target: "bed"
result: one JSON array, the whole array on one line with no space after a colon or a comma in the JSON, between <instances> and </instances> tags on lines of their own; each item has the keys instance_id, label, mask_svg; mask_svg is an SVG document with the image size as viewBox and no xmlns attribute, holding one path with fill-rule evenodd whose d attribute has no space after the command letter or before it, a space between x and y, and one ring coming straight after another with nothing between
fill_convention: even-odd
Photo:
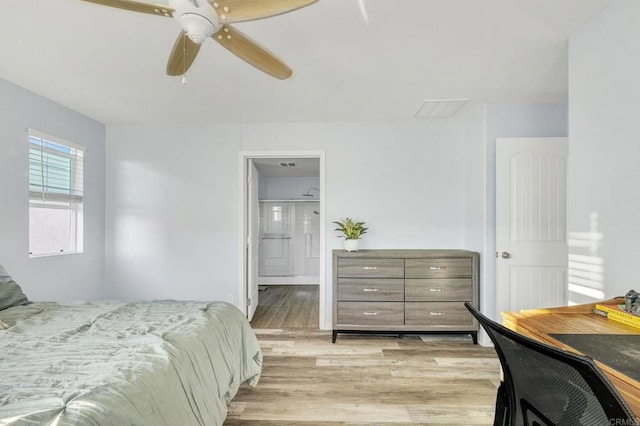
<instances>
[{"instance_id":1,"label":"bed","mask_svg":"<svg viewBox=\"0 0 640 426\"><path fill-rule=\"evenodd\" d=\"M0 328L8 326L0 331L0 425L221 425L226 417L228 403L243 382L255 387L259 379L262 363L262 355L256 338L247 320L237 308L224 302L170 301L136 302L108 301L75 303L31 302L25 297L15 297L16 290L22 294L19 286L0 274Z\"/></svg>"}]
</instances>

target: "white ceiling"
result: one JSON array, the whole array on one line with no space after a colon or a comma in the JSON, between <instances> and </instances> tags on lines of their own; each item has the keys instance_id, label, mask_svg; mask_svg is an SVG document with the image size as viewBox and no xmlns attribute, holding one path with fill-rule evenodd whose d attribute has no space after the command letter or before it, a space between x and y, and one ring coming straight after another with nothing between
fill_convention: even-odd
<instances>
[{"instance_id":1,"label":"white ceiling","mask_svg":"<svg viewBox=\"0 0 640 426\"><path fill-rule=\"evenodd\" d=\"M260 175L272 177L318 177L320 174L319 158L255 158L254 162ZM282 162L288 165L286 167L281 165Z\"/></svg>"},{"instance_id":2,"label":"white ceiling","mask_svg":"<svg viewBox=\"0 0 640 426\"><path fill-rule=\"evenodd\" d=\"M114 9L76 0L3 0L0 16L0 77L107 124L410 120L425 99L470 98L461 113L480 103L567 101L567 43L569 34L614 0L323 0L302 10L262 20L234 25L275 53L295 71L289 80L279 81L249 66L209 39L188 73L188 84L183 86L179 77L165 76L166 61L180 28L172 19Z\"/></svg>"}]
</instances>

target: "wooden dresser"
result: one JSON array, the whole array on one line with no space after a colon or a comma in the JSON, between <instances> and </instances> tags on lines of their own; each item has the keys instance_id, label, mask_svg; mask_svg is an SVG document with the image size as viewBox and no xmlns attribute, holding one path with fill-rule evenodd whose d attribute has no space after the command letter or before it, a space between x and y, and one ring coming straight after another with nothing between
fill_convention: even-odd
<instances>
[{"instance_id":1,"label":"wooden dresser","mask_svg":"<svg viewBox=\"0 0 640 426\"><path fill-rule=\"evenodd\" d=\"M378 332L399 334L440 332L471 334L474 343L477 343L478 323L463 305L468 301L479 307L479 287L478 283L479 253L461 250L363 250L356 252L347 252L343 250L333 250L333 342L335 343L338 333L365 333Z\"/></svg>"}]
</instances>

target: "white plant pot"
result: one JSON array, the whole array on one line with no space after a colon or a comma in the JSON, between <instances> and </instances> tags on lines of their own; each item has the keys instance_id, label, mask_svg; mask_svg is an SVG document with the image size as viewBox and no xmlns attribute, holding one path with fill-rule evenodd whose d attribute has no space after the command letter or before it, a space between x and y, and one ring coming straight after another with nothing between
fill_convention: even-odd
<instances>
[{"instance_id":1,"label":"white plant pot","mask_svg":"<svg viewBox=\"0 0 640 426\"><path fill-rule=\"evenodd\" d=\"M345 239L344 244L344 249L349 252L354 252L358 251L358 246L359 240L357 239Z\"/></svg>"}]
</instances>

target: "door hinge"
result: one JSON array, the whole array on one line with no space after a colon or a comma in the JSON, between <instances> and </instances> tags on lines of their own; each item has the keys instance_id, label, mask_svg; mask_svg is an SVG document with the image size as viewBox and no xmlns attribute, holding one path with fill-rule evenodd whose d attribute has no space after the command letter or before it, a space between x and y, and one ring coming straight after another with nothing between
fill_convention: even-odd
<instances>
[{"instance_id":1,"label":"door hinge","mask_svg":"<svg viewBox=\"0 0 640 426\"><path fill-rule=\"evenodd\" d=\"M251 298L247 298L246 301L246 305L249 306L251 305Z\"/></svg>"}]
</instances>

